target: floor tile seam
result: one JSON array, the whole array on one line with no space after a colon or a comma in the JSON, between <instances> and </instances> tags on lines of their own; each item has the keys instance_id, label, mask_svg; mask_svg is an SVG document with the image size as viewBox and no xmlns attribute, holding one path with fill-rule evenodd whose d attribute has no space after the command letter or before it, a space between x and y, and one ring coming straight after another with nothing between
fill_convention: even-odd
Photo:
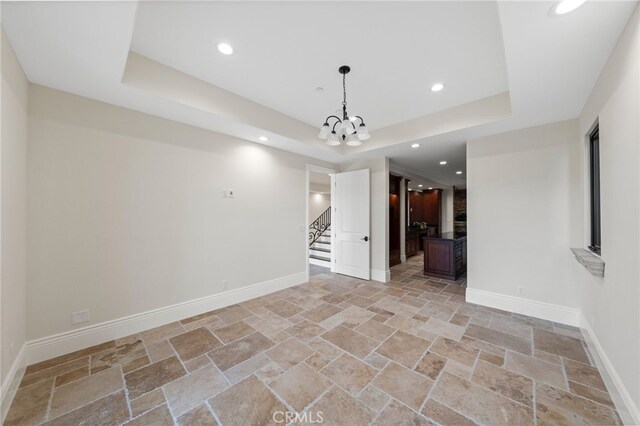
<instances>
[{"instance_id":1,"label":"floor tile seam","mask_svg":"<svg viewBox=\"0 0 640 426\"><path fill-rule=\"evenodd\" d=\"M371 355L371 354L376 353L392 361L392 360L376 351L382 346L390 339L399 331L402 331L393 327L390 328L394 328L395 331L391 333L388 337L385 338L364 357L362 359L364 362L364 359Z\"/></svg>"},{"instance_id":2,"label":"floor tile seam","mask_svg":"<svg viewBox=\"0 0 640 426\"><path fill-rule=\"evenodd\" d=\"M523 406L527 408L532 409L532 407L514 399L509 396L501 394L493 390L486 385L477 381L473 380L473 376L475 372L475 367L469 380L468 378L469 382L482 388L489 391L494 394L507 399L513 402ZM535 380L519 373L514 372L510 370L504 369L513 373L529 379L532 381L531 386L532 384L533 393L535 392L536 382ZM532 397L532 404L536 403L535 402Z\"/></svg>"},{"instance_id":3,"label":"floor tile seam","mask_svg":"<svg viewBox=\"0 0 640 426\"><path fill-rule=\"evenodd\" d=\"M363 360L361 361L369 365L377 371L373 378L368 382L366 386L364 386L356 396L356 398L360 398L360 397L362 393L368 386L372 386L387 396L391 397L391 395L374 385L375 380L381 375L383 371L389 364L392 361L387 358L383 356L383 357L389 361L385 365L385 366L379 369L376 368L370 365L370 364Z\"/></svg>"},{"instance_id":4,"label":"floor tile seam","mask_svg":"<svg viewBox=\"0 0 640 426\"><path fill-rule=\"evenodd\" d=\"M610 394L609 393L608 389L604 391L602 389L596 388L588 384L587 384L573 380L569 380L567 381L572 382L590 389L590 390L597 391L602 393L606 393L612 401L613 403L613 401ZM567 392L578 395L575 392L571 391L571 388L569 383L568 384L569 386L569 391ZM605 387L606 389L606 385L605 383ZM596 402L598 401L593 401Z\"/></svg>"},{"instance_id":5,"label":"floor tile seam","mask_svg":"<svg viewBox=\"0 0 640 426\"><path fill-rule=\"evenodd\" d=\"M88 358L87 363L90 373L90 354L85 357L80 357L64 363L57 364L51 367L23 376L21 383L30 376L38 373L44 371L77 361L83 358ZM24 389L47 380L54 378L54 379L59 376L78 369L83 367L79 367L75 369L67 371L51 376L45 377L32 383L28 385L24 386L19 385L18 389Z\"/></svg>"},{"instance_id":6,"label":"floor tile seam","mask_svg":"<svg viewBox=\"0 0 640 426\"><path fill-rule=\"evenodd\" d=\"M72 412L83 408L102 399L120 392L124 390L124 387L123 387L101 396L84 404L80 406L67 411L63 412L56 416L50 419L50 407L48 407L47 420L39 424L43 424L47 422L52 421L59 418ZM53 393L51 396L51 402L53 398Z\"/></svg>"},{"instance_id":7,"label":"floor tile seam","mask_svg":"<svg viewBox=\"0 0 640 426\"><path fill-rule=\"evenodd\" d=\"M171 356L175 356L185 372L185 373L182 377L186 376L186 375L190 374L179 354L172 342L168 339L167 340L167 341L169 345L172 349L173 351L173 355L163 358L164 359L170 358ZM157 362L162 361L161 359Z\"/></svg>"},{"instance_id":8,"label":"floor tile seam","mask_svg":"<svg viewBox=\"0 0 640 426\"><path fill-rule=\"evenodd\" d=\"M432 397L432 391L437 387L437 382L436 382L422 406L420 411L424 410L424 407L429 399L431 399L464 418L469 420L478 425L482 425L481 422L476 421L476 419L467 415L452 407L445 402L436 395ZM444 369L439 376L438 382L443 375ZM450 372L448 373L453 375L460 377ZM442 425L445 426L447 425Z\"/></svg>"},{"instance_id":9,"label":"floor tile seam","mask_svg":"<svg viewBox=\"0 0 640 426\"><path fill-rule=\"evenodd\" d=\"M421 354L418 358L416 362L414 363L410 369L422 375L422 373L420 373L415 370L420 362L426 355L428 353L435 342L435 339L434 341L430 341L425 339L422 339L430 343L428 344L426 348Z\"/></svg>"},{"instance_id":10,"label":"floor tile seam","mask_svg":"<svg viewBox=\"0 0 640 426\"><path fill-rule=\"evenodd\" d=\"M164 398L165 402L158 404L153 408L142 413L135 418L137 418L164 404L166 404L167 409L172 418L174 425L177 424L177 419L173 412L169 403L169 400L163 387L160 387L161 392L163 393ZM132 418L130 421L133 420Z\"/></svg>"},{"instance_id":11,"label":"floor tile seam","mask_svg":"<svg viewBox=\"0 0 640 426\"><path fill-rule=\"evenodd\" d=\"M386 401L383 407L378 411L374 417L370 423L369 421L369 425L373 425L391 403L395 399L391 397L387 394L385 392L385 395L389 396L389 397L388 401ZM378 389L379 390L380 389L374 386L374 388Z\"/></svg>"},{"instance_id":12,"label":"floor tile seam","mask_svg":"<svg viewBox=\"0 0 640 426\"><path fill-rule=\"evenodd\" d=\"M208 399L204 401L204 403L207 407L209 411L212 415L217 423L217 425L223 425L223 424L218 415L214 409L211 405L210 400L212 399Z\"/></svg>"},{"instance_id":13,"label":"floor tile seam","mask_svg":"<svg viewBox=\"0 0 640 426\"><path fill-rule=\"evenodd\" d=\"M271 385L273 383L279 379L276 378L269 383L258 379L274 396L277 399L286 407L289 412L298 413L298 411L294 409L294 407L287 402L285 398L280 395ZM317 398L317 399L324 395L327 391L333 387L329 386L325 391L321 393L321 396ZM304 408L310 407L311 404L317 400L315 398L314 401L303 408L303 409L300 413L304 412Z\"/></svg>"},{"instance_id":14,"label":"floor tile seam","mask_svg":"<svg viewBox=\"0 0 640 426\"><path fill-rule=\"evenodd\" d=\"M49 419L51 408L52 403L55 390L55 377L52 382L50 392L44 417L42 420L39 424L42 424L48 421L49 421Z\"/></svg>"},{"instance_id":15,"label":"floor tile seam","mask_svg":"<svg viewBox=\"0 0 640 426\"><path fill-rule=\"evenodd\" d=\"M334 386L345 392L351 397L364 405L368 407L368 406L361 401L358 400L360 394L372 383L375 378L372 378L354 397L354 394L343 386L341 384L337 383L329 377L324 374L319 372L321 374L327 379L331 382L331 386L329 386L329 388L334 387Z\"/></svg>"},{"instance_id":16,"label":"floor tile seam","mask_svg":"<svg viewBox=\"0 0 640 426\"><path fill-rule=\"evenodd\" d=\"M320 335L319 335L315 337L321 340L325 343L340 351L340 355L337 356L330 360L332 361L335 359L336 359L344 353L348 353L351 354L349 352L341 348L325 339Z\"/></svg>"},{"instance_id":17,"label":"floor tile seam","mask_svg":"<svg viewBox=\"0 0 640 426\"><path fill-rule=\"evenodd\" d=\"M564 357L560 357L560 367L563 375L564 383L568 392L573 393L569 384L568 375L566 371L566 366L565 359Z\"/></svg>"},{"instance_id":18,"label":"floor tile seam","mask_svg":"<svg viewBox=\"0 0 640 426\"><path fill-rule=\"evenodd\" d=\"M336 328L341 326L346 328L356 333L365 338L374 342L376 341L368 336L367 336L360 332L355 330L356 327L352 328L347 327L342 324L347 321L343 321L342 323L332 328L327 330L324 334ZM372 353L375 349L374 349L367 353L365 357ZM360 325L363 323L359 324Z\"/></svg>"},{"instance_id":19,"label":"floor tile seam","mask_svg":"<svg viewBox=\"0 0 640 426\"><path fill-rule=\"evenodd\" d=\"M127 407L129 414L129 419L133 419L133 410L132 410L128 387L127 387L125 378L124 377L124 371L122 374L122 378L124 385L125 399L127 406Z\"/></svg>"},{"instance_id":20,"label":"floor tile seam","mask_svg":"<svg viewBox=\"0 0 640 426\"><path fill-rule=\"evenodd\" d=\"M537 420L537 385L535 381L534 380L533 387L533 426L537 426L538 421Z\"/></svg>"}]
</instances>

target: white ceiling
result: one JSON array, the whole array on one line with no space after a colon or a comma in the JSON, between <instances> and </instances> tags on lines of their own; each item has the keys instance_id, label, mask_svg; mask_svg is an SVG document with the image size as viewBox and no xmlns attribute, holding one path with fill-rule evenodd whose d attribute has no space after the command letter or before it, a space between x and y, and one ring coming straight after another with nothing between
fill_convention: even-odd
<instances>
[{"instance_id":1,"label":"white ceiling","mask_svg":"<svg viewBox=\"0 0 640 426\"><path fill-rule=\"evenodd\" d=\"M47 86L256 142L259 135L267 134L271 146L339 164L360 157L387 155L394 166L443 185L461 185L465 180L454 173L465 166L465 142L470 138L573 118L578 116L603 66L637 3L633 1L590 1L570 15L552 18L547 14L553 2L230 2L2 2L2 24L30 81ZM350 113L362 115L373 130L382 128L424 116L436 116L449 108L467 105L481 98L507 91L511 105L511 116L496 117L492 123L452 127L424 133L420 150L409 149L412 140L379 141L373 131L369 150L329 149L313 138L323 118L341 105L341 82L336 67L347 63L354 69L347 79ZM211 112L121 82L130 49L227 91L239 101L253 101L273 111L281 124L281 132L247 116ZM233 56L221 56L214 47L218 41L227 41L236 48ZM447 89L435 95L428 90L434 81L444 81ZM440 159L449 161L448 167L439 166ZM317 85L325 88L323 93L315 92Z\"/></svg>"},{"instance_id":2,"label":"white ceiling","mask_svg":"<svg viewBox=\"0 0 640 426\"><path fill-rule=\"evenodd\" d=\"M342 101L342 83L338 68L345 63L353 69L347 78L349 112L364 117L372 130L418 117L508 90L504 52L496 2L418 2L408 3L380 2L374 3L346 2L144 2L139 6L131 50L315 126L320 126L327 115L335 113ZM216 45L223 40L234 46L234 54L228 57L217 52ZM431 85L439 80L447 84L445 92L435 94L430 91ZM315 91L318 86L325 88L321 94Z\"/></svg>"}]
</instances>

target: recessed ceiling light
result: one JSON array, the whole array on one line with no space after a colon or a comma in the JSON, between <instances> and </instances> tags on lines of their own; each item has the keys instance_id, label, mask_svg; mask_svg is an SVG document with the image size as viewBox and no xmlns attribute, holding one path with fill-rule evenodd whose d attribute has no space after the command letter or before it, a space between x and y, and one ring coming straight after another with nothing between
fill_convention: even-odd
<instances>
[{"instance_id":1,"label":"recessed ceiling light","mask_svg":"<svg viewBox=\"0 0 640 426\"><path fill-rule=\"evenodd\" d=\"M550 16L558 16L566 14L571 12L575 10L584 4L586 0L561 0L554 4L549 13Z\"/></svg>"},{"instance_id":2,"label":"recessed ceiling light","mask_svg":"<svg viewBox=\"0 0 640 426\"><path fill-rule=\"evenodd\" d=\"M319 93L322 93L324 90L324 88L320 86L319 86L315 88L315 91Z\"/></svg>"},{"instance_id":3,"label":"recessed ceiling light","mask_svg":"<svg viewBox=\"0 0 640 426\"><path fill-rule=\"evenodd\" d=\"M427 189L431 190L434 188L430 187Z\"/></svg>"},{"instance_id":4,"label":"recessed ceiling light","mask_svg":"<svg viewBox=\"0 0 640 426\"><path fill-rule=\"evenodd\" d=\"M440 83L435 83L437 84L432 85L431 90L433 92L438 92L444 89L444 84Z\"/></svg>"},{"instance_id":5,"label":"recessed ceiling light","mask_svg":"<svg viewBox=\"0 0 640 426\"><path fill-rule=\"evenodd\" d=\"M269 140L266 136L260 136L258 139L263 142L265 142Z\"/></svg>"},{"instance_id":6,"label":"recessed ceiling light","mask_svg":"<svg viewBox=\"0 0 640 426\"><path fill-rule=\"evenodd\" d=\"M411 145L411 148L415 149L420 147L420 144L419 143L415 143Z\"/></svg>"},{"instance_id":7,"label":"recessed ceiling light","mask_svg":"<svg viewBox=\"0 0 640 426\"><path fill-rule=\"evenodd\" d=\"M440 163L438 164L442 165L446 165L447 163L447 161L440 161Z\"/></svg>"},{"instance_id":8,"label":"recessed ceiling light","mask_svg":"<svg viewBox=\"0 0 640 426\"><path fill-rule=\"evenodd\" d=\"M225 55L230 55L233 53L233 49L232 46L227 43L222 42L218 44L217 47L220 52L221 53Z\"/></svg>"},{"instance_id":9,"label":"recessed ceiling light","mask_svg":"<svg viewBox=\"0 0 640 426\"><path fill-rule=\"evenodd\" d=\"M464 172L460 171L456 171L457 176L458 175L460 175Z\"/></svg>"},{"instance_id":10,"label":"recessed ceiling light","mask_svg":"<svg viewBox=\"0 0 640 426\"><path fill-rule=\"evenodd\" d=\"M412 191L411 187L410 189L409 187L408 191Z\"/></svg>"},{"instance_id":11,"label":"recessed ceiling light","mask_svg":"<svg viewBox=\"0 0 640 426\"><path fill-rule=\"evenodd\" d=\"M424 186L421 184L419 184L418 187L420 187L420 188Z\"/></svg>"}]
</instances>

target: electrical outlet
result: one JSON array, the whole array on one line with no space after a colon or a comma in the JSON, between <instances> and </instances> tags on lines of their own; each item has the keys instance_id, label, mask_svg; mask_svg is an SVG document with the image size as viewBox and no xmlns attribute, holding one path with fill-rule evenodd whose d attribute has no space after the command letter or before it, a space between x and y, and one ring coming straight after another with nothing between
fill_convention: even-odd
<instances>
[{"instance_id":1,"label":"electrical outlet","mask_svg":"<svg viewBox=\"0 0 640 426\"><path fill-rule=\"evenodd\" d=\"M82 310L84 311L79 311L72 313L71 318L71 323L74 324L79 324L89 322L89 310Z\"/></svg>"},{"instance_id":2,"label":"electrical outlet","mask_svg":"<svg viewBox=\"0 0 640 426\"><path fill-rule=\"evenodd\" d=\"M223 280L222 283L223 290L228 290L228 282L227 280Z\"/></svg>"},{"instance_id":3,"label":"electrical outlet","mask_svg":"<svg viewBox=\"0 0 640 426\"><path fill-rule=\"evenodd\" d=\"M519 287L518 290L519 295L525 295L526 292L524 287Z\"/></svg>"}]
</instances>

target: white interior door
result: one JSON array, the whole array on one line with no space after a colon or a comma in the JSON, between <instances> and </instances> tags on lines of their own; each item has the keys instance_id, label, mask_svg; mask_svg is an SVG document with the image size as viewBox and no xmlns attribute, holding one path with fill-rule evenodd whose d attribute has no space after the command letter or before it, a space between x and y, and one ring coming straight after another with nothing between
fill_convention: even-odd
<instances>
[{"instance_id":1,"label":"white interior door","mask_svg":"<svg viewBox=\"0 0 640 426\"><path fill-rule=\"evenodd\" d=\"M364 169L355 171L335 174L332 177L332 204L333 208L331 226L333 235L332 260L332 271L338 273L364 279L370 280L370 169Z\"/></svg>"}]
</instances>

